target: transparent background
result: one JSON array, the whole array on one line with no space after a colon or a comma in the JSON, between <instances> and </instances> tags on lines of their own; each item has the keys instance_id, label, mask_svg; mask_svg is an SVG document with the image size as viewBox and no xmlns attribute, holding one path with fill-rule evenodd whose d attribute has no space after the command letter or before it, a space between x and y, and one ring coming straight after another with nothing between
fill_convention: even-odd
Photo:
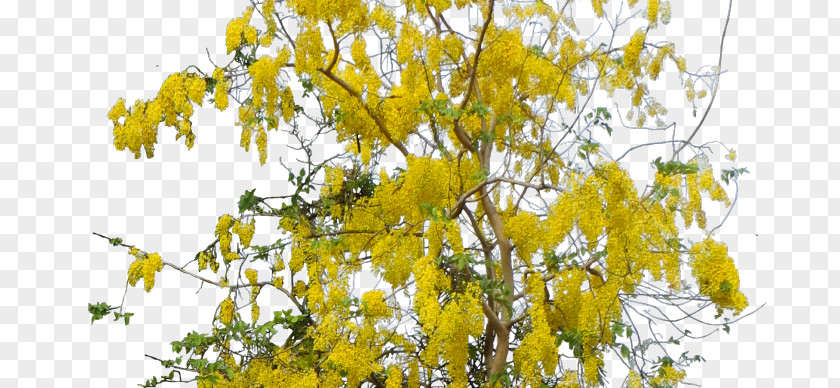
<instances>
[{"instance_id":1,"label":"transparent background","mask_svg":"<svg viewBox=\"0 0 840 388\"><path fill-rule=\"evenodd\" d=\"M198 281L166 268L150 294L131 287L124 300L128 311L136 313L128 327L109 318L90 325L88 302L121 303L130 258L123 248L112 247L92 231L116 237L182 265L211 241L217 216L236 212L236 200L246 189L257 188L257 194L286 195L286 173L275 161L285 153L287 138L273 131L269 136L269 163L259 167L257 152L240 149L234 109L220 114L206 104L193 116L196 145L191 151L174 139L175 129L161 126L156 156L150 160L116 150L106 113L120 96L129 101L152 98L167 75L192 65L211 70L205 48L214 60L225 59L223 34L227 22L245 9L246 1L16 1L0 4L0 296L0 387L132 387L164 369L143 353L167 359L171 354L169 343L193 330L206 331L220 295L206 288L197 294ZM702 340L684 342L687 350L700 353L709 361L688 370L688 382L710 387L840 387L840 361L829 350L840 342L840 306L833 302L840 294L828 281L840 275L840 131L829 127L830 110L840 108L840 3L824 1L752 1L735 1L724 50L721 91L701 133L701 141L720 140L738 151L737 165L751 171L740 180L738 205L717 235L727 243L741 273L741 288L753 307L766 303L766 307L732 327L731 335L720 331ZM673 1L672 23L655 32L676 45L676 51L686 55L689 69L716 64L727 1ZM669 81L657 94L679 124L678 137L696 124L679 83ZM267 220L258 220L256 242L268 242L275 229ZM617 144L639 144L646 133L626 131L614 137ZM639 153L632 158L643 174L654 154ZM726 162L720 149L710 158L716 170ZM270 297L261 302L284 308ZM326 145L321 152L328 155L336 146ZM575 7L589 7L588 1L577 1Z\"/></svg>"}]
</instances>

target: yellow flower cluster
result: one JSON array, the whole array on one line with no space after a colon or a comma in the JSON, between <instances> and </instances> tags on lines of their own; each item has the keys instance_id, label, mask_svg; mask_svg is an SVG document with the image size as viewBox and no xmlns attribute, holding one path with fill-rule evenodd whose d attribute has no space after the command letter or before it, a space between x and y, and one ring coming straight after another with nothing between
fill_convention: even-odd
<instances>
[{"instance_id":1,"label":"yellow flower cluster","mask_svg":"<svg viewBox=\"0 0 840 388\"><path fill-rule=\"evenodd\" d=\"M233 19L227 24L225 43L226 41L227 55L238 48L242 45L243 40L248 44L255 44L257 37L257 32L255 27L249 25L254 9L253 7L247 7L242 17Z\"/></svg>"},{"instance_id":2,"label":"yellow flower cluster","mask_svg":"<svg viewBox=\"0 0 840 388\"><path fill-rule=\"evenodd\" d=\"M295 103L293 94L291 88L287 85L281 94L281 113L283 117L284 121L291 124L295 111Z\"/></svg>"},{"instance_id":3,"label":"yellow flower cluster","mask_svg":"<svg viewBox=\"0 0 840 388\"><path fill-rule=\"evenodd\" d=\"M364 306L364 312L365 316L375 319L385 318L391 316L391 310L384 301L385 293L380 290L372 290L363 294L361 300Z\"/></svg>"},{"instance_id":4,"label":"yellow flower cluster","mask_svg":"<svg viewBox=\"0 0 840 388\"><path fill-rule=\"evenodd\" d=\"M595 12L597 17L599 17L599 18L604 16L603 5L608 1L606 0L591 0L593 8Z\"/></svg>"},{"instance_id":5,"label":"yellow flower cluster","mask_svg":"<svg viewBox=\"0 0 840 388\"><path fill-rule=\"evenodd\" d=\"M388 369L388 376L386 382L386 388L402 388L403 375L401 370L395 366L391 365Z\"/></svg>"},{"instance_id":6,"label":"yellow flower cluster","mask_svg":"<svg viewBox=\"0 0 840 388\"><path fill-rule=\"evenodd\" d=\"M127 110L124 99L120 98L108 113L108 117L114 124L115 147L119 150L123 150L127 147L139 160L141 146L145 149L147 157L152 158L154 154L154 146L157 141L157 128L162 121L168 126L173 126L177 129L176 140L182 136L186 136L186 146L191 149L194 143L195 136L191 130L191 123L190 119L193 113L192 102L202 104L204 94L206 90L206 83L204 79L195 74L189 74L185 72L171 74L165 81L155 99L147 101L136 100L132 109ZM178 119L179 114L183 120Z\"/></svg>"},{"instance_id":7,"label":"yellow flower cluster","mask_svg":"<svg viewBox=\"0 0 840 388\"><path fill-rule=\"evenodd\" d=\"M691 257L690 263L692 274L697 280L700 294L708 296L716 304L719 315L725 309L733 310L736 316L748 305L746 297L739 289L740 284L739 275L733 259L728 256L728 250L726 245L715 241L710 238L707 238L701 242L695 243L691 248L689 253Z\"/></svg>"},{"instance_id":8,"label":"yellow flower cluster","mask_svg":"<svg viewBox=\"0 0 840 388\"><path fill-rule=\"evenodd\" d=\"M627 388L643 388L640 375L635 370L631 370L628 374L627 381Z\"/></svg>"},{"instance_id":9,"label":"yellow flower cluster","mask_svg":"<svg viewBox=\"0 0 840 388\"><path fill-rule=\"evenodd\" d=\"M469 355L468 341L470 336L477 338L483 331L484 316L481 307L479 296L481 292L477 284L471 283L463 293L455 293L452 298L443 308L439 315L431 322L428 316L421 318L421 324L424 332L430 337L428 345L421 351L421 358L425 361L434 365L438 364L441 357L452 379L452 386L461 387L467 384L466 368ZM418 281L418 292L420 285Z\"/></svg>"},{"instance_id":10,"label":"yellow flower cluster","mask_svg":"<svg viewBox=\"0 0 840 388\"><path fill-rule=\"evenodd\" d=\"M183 72L170 75L163 84L157 97L163 110L165 117L165 124L169 126L174 126L179 131L176 135L176 141L182 136L186 138L185 143L190 150L194 143L195 136L191 130L191 123L190 119L193 113L192 101L202 106L203 98L206 88L206 83L204 79L195 74L189 74L185 71ZM179 114L183 116L183 120L176 120Z\"/></svg>"},{"instance_id":11,"label":"yellow flower cluster","mask_svg":"<svg viewBox=\"0 0 840 388\"><path fill-rule=\"evenodd\" d=\"M686 185L686 189L688 196L688 201L684 205L682 209L682 214L685 221L685 226L689 227L693 221L693 217L696 216L698 226L702 229L706 229L706 219L705 212L702 208L701 198L699 188L699 180L697 174L685 174Z\"/></svg>"},{"instance_id":12,"label":"yellow flower cluster","mask_svg":"<svg viewBox=\"0 0 840 388\"><path fill-rule=\"evenodd\" d=\"M528 276L526 290L530 307L528 311L531 319L532 331L526 334L521 344L514 353L514 363L523 376L524 384L535 387L539 386L543 375L553 375L557 364L558 348L555 344L553 332L549 325L547 318L547 311L545 290L545 286L541 279L542 275L536 273Z\"/></svg>"},{"instance_id":13,"label":"yellow flower cluster","mask_svg":"<svg viewBox=\"0 0 840 388\"><path fill-rule=\"evenodd\" d=\"M231 245L232 236L229 230L233 225L234 221L232 215L227 214L220 216L214 234L219 240L219 245L223 256L226 261L230 261L228 255L231 251Z\"/></svg>"},{"instance_id":14,"label":"yellow flower cluster","mask_svg":"<svg viewBox=\"0 0 840 388\"><path fill-rule=\"evenodd\" d=\"M228 97L228 89L230 86L230 81L226 80L224 69L220 68L216 68L213 74L213 78L216 82L214 92L214 101L215 107L221 111L225 111L229 104Z\"/></svg>"},{"instance_id":15,"label":"yellow flower cluster","mask_svg":"<svg viewBox=\"0 0 840 388\"><path fill-rule=\"evenodd\" d=\"M326 197L338 195L342 190L344 182L344 170L341 166L334 167L325 167L325 183L322 189L322 196Z\"/></svg>"},{"instance_id":16,"label":"yellow flower cluster","mask_svg":"<svg viewBox=\"0 0 840 388\"><path fill-rule=\"evenodd\" d=\"M262 5L262 13L264 21L266 25L266 31L260 39L260 44L264 47L269 47L274 37L274 35L277 31L277 25L274 19L275 9L275 0L265 0Z\"/></svg>"},{"instance_id":17,"label":"yellow flower cluster","mask_svg":"<svg viewBox=\"0 0 840 388\"><path fill-rule=\"evenodd\" d=\"M251 308L252 320L255 324L258 320L260 315L260 308L256 300L261 290L262 286L256 286L252 288L250 296ZM256 273L254 270L254 280L251 284L255 284L256 280ZM251 280L249 276L249 281Z\"/></svg>"},{"instance_id":18,"label":"yellow flower cluster","mask_svg":"<svg viewBox=\"0 0 840 388\"><path fill-rule=\"evenodd\" d=\"M718 182L714 178L711 168L707 166L704 170L700 172L699 185L701 189L709 193L711 199L715 201L722 202L728 207L731 203L726 192Z\"/></svg>"},{"instance_id":19,"label":"yellow flower cluster","mask_svg":"<svg viewBox=\"0 0 840 388\"><path fill-rule=\"evenodd\" d=\"M556 388L582 388L579 382L578 372L574 371L568 370L563 374L563 380L559 382Z\"/></svg>"},{"instance_id":20,"label":"yellow flower cluster","mask_svg":"<svg viewBox=\"0 0 840 388\"><path fill-rule=\"evenodd\" d=\"M254 286L257 282L258 275L257 271L251 268L245 270L245 275L250 285Z\"/></svg>"},{"instance_id":21,"label":"yellow flower cluster","mask_svg":"<svg viewBox=\"0 0 840 388\"><path fill-rule=\"evenodd\" d=\"M735 161L737 155L736 154L736 150L734 149L730 149L728 154L727 154L726 158L731 161Z\"/></svg>"},{"instance_id":22,"label":"yellow flower cluster","mask_svg":"<svg viewBox=\"0 0 840 388\"><path fill-rule=\"evenodd\" d=\"M651 378L650 381L653 386L662 387L675 387L684 380L686 374L686 370L677 370L671 365L664 366L659 369L657 375Z\"/></svg>"},{"instance_id":23,"label":"yellow flower cluster","mask_svg":"<svg viewBox=\"0 0 840 388\"><path fill-rule=\"evenodd\" d=\"M215 260L215 256L203 251L198 254L198 261L199 271L205 270L208 264L213 272L215 273L218 271L219 265L217 261Z\"/></svg>"},{"instance_id":24,"label":"yellow flower cluster","mask_svg":"<svg viewBox=\"0 0 840 388\"><path fill-rule=\"evenodd\" d=\"M686 96L689 101L695 100L694 99L695 95L695 91L693 82L691 79L687 79L684 84L684 85L686 89Z\"/></svg>"},{"instance_id":25,"label":"yellow flower cluster","mask_svg":"<svg viewBox=\"0 0 840 388\"><path fill-rule=\"evenodd\" d=\"M236 220L234 225L231 231L239 236L240 241L245 248L249 247L255 231L255 219L252 217L250 223L245 223L238 219Z\"/></svg>"},{"instance_id":26,"label":"yellow flower cluster","mask_svg":"<svg viewBox=\"0 0 840 388\"><path fill-rule=\"evenodd\" d=\"M631 38L629 43L624 48L624 60L623 58L624 67L629 71L633 72L634 74L638 72L637 65L639 61L639 57L644 45L646 34L642 29L638 29Z\"/></svg>"},{"instance_id":27,"label":"yellow flower cluster","mask_svg":"<svg viewBox=\"0 0 840 388\"><path fill-rule=\"evenodd\" d=\"M538 224L538 217L533 212L521 211L519 213L504 220L505 230L508 236L515 245L519 259L523 261L527 266L531 267L531 255L536 252L540 242L539 236L540 232Z\"/></svg>"},{"instance_id":28,"label":"yellow flower cluster","mask_svg":"<svg viewBox=\"0 0 840 388\"><path fill-rule=\"evenodd\" d=\"M295 71L299 74L310 74L313 78L313 82L317 81L317 69L325 60L322 56L322 51L325 50L321 33L320 27L316 21L305 19L300 26L300 31L297 36L297 43L295 47Z\"/></svg>"},{"instance_id":29,"label":"yellow flower cluster","mask_svg":"<svg viewBox=\"0 0 840 388\"><path fill-rule=\"evenodd\" d=\"M132 247L129 253L135 256L136 260L131 264L128 270L128 279L129 283L133 288L139 279L144 279L144 288L146 292L150 292L154 285L155 279L155 273L161 271L163 267L162 259L158 253L147 254L140 251L136 248Z\"/></svg>"},{"instance_id":30,"label":"yellow flower cluster","mask_svg":"<svg viewBox=\"0 0 840 388\"><path fill-rule=\"evenodd\" d=\"M277 104L280 98L280 92L278 88L277 79L280 70L284 65L291 52L284 46L284 50L278 52L276 57L265 55L251 65L247 70L252 77L252 88L253 104L254 108L259 109L265 106L266 110L266 117L276 118ZM276 125L271 127L276 129Z\"/></svg>"},{"instance_id":31,"label":"yellow flower cluster","mask_svg":"<svg viewBox=\"0 0 840 388\"><path fill-rule=\"evenodd\" d=\"M234 304L231 298L227 297L220 305L220 309L218 317L221 322L225 325L230 325L234 317Z\"/></svg>"},{"instance_id":32,"label":"yellow flower cluster","mask_svg":"<svg viewBox=\"0 0 840 388\"><path fill-rule=\"evenodd\" d=\"M373 11L370 16L375 26L386 32L391 36L393 36L395 32L396 26L396 22L393 11L387 8L381 4L377 3L374 7Z\"/></svg>"},{"instance_id":33,"label":"yellow flower cluster","mask_svg":"<svg viewBox=\"0 0 840 388\"><path fill-rule=\"evenodd\" d=\"M134 154L136 159L140 158L140 150L141 146L145 148L146 156L150 158L154 156L154 146L157 141L157 129L163 114L160 104L157 100L145 102L138 99L131 110L127 112L124 101L121 97L109 112L108 116L112 121L114 125L115 147L119 150L124 150L127 146ZM124 123L119 122L121 117L125 117Z\"/></svg>"},{"instance_id":34,"label":"yellow flower cluster","mask_svg":"<svg viewBox=\"0 0 840 388\"><path fill-rule=\"evenodd\" d=\"M659 6L660 0L648 0L647 18L651 25L655 27L657 25Z\"/></svg>"}]
</instances>

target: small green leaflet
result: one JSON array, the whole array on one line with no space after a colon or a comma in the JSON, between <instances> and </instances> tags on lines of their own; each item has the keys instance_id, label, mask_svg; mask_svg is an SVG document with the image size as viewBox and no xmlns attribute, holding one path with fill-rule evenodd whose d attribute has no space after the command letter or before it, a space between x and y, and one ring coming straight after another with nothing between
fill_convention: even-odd
<instances>
[{"instance_id":1,"label":"small green leaflet","mask_svg":"<svg viewBox=\"0 0 840 388\"><path fill-rule=\"evenodd\" d=\"M262 198L254 195L255 189L248 191L246 190L245 194L241 195L238 204L240 214L247 210L251 209L258 203L263 200Z\"/></svg>"}]
</instances>

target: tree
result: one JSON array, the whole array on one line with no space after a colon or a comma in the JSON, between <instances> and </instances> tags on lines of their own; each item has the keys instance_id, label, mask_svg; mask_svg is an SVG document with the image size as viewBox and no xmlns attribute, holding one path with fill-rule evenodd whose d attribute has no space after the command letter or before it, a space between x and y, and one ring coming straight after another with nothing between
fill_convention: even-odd
<instances>
[{"instance_id":1,"label":"tree","mask_svg":"<svg viewBox=\"0 0 840 388\"><path fill-rule=\"evenodd\" d=\"M190 149L196 138L189 118L206 97L223 112L236 101L243 148L256 144L261 164L267 161L268 131L286 131L296 139L304 168L298 170L280 160L295 193L263 198L250 189L238 200L238 215L223 214L215 227L215 240L183 266L114 238L96 233L136 258L128 269L128 283L134 287L141 278L148 293L154 286L155 276L165 265L230 292L217 309L211 333L192 332L172 344L175 360L157 359L172 373L146 381L145 387L175 381L234 387L268 386L481 387L488 386L579 387L605 384L604 355L612 352L628 366L626 386L676 387L698 355L671 356L663 345L698 336L685 329L677 339L643 338L640 326L661 321L672 324L713 305L720 319L726 309L737 317L747 306L734 262L707 224L702 197L733 206L721 183L735 183L745 169L723 170L717 180L707 156L711 146L691 143L703 119L685 140L670 140L671 154L653 161L656 177L640 194L628 173L598 140L612 135L612 109L588 106L596 90L626 89L632 98L625 116L640 128L665 130L665 108L651 96L645 78L655 82L668 62L676 67L692 105L711 93L703 118L709 112L719 87L720 64L704 74L690 72L672 43L648 43L648 31L670 21L670 3L657 0L609 6L606 0L591 1L595 15L609 25L612 33L604 43L576 29L571 1L558 3L450 0L404 1L397 7L385 2L294 0L281 4L270 0L253 4L227 26L225 42L232 61L207 73L193 67L167 77L155 99L137 100L130 109L120 98L107 115L113 121L116 148L152 158L160 124L174 127ZM273 217L284 236L269 245L255 244L255 217ZM326 135L336 136L347 152L318 161L311 148ZM296 308L275 311L256 302L262 290L281 291ZM350 285L353 275L370 268L385 286L362 293ZM88 305L94 322L112 312L127 324L132 314L102 302ZM644 23L624 45L616 45L616 32L641 16ZM695 243L682 236L681 227L699 226L706 236ZM405 167L387 170L381 163L390 152ZM684 313L676 319L665 314L669 305ZM661 315L640 311L641 306L653 306ZM689 269L697 286L682 279ZM236 296L243 290L251 291L247 301ZM299 84L304 93L295 96L291 86ZM250 305L250 318L239 311ZM185 381L183 372L198 374Z\"/></svg>"}]
</instances>

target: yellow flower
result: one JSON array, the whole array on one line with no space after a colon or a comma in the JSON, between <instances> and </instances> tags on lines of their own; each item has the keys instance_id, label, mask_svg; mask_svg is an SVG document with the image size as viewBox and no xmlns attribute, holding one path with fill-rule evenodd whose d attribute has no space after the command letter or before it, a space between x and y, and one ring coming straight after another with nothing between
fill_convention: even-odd
<instances>
[{"instance_id":1,"label":"yellow flower","mask_svg":"<svg viewBox=\"0 0 840 388\"><path fill-rule=\"evenodd\" d=\"M381 318L390 316L391 312L384 300L385 294L382 290L373 290L367 292L362 295L362 302L364 309L365 316L375 318Z\"/></svg>"},{"instance_id":2,"label":"yellow flower","mask_svg":"<svg viewBox=\"0 0 840 388\"><path fill-rule=\"evenodd\" d=\"M227 54L229 54L240 46L242 41L242 36L248 26L252 14L254 9L253 7L248 7L242 17L233 19L227 24L225 43L226 41Z\"/></svg>"},{"instance_id":3,"label":"yellow flower","mask_svg":"<svg viewBox=\"0 0 840 388\"><path fill-rule=\"evenodd\" d=\"M255 324L258 320L260 315L260 308L256 303L252 303L251 308L252 319Z\"/></svg>"},{"instance_id":4,"label":"yellow flower","mask_svg":"<svg viewBox=\"0 0 840 388\"><path fill-rule=\"evenodd\" d=\"M624 47L624 57L623 62L626 69L633 70L637 63L641 52L643 48L646 35L642 29L638 29L631 38L630 42Z\"/></svg>"},{"instance_id":5,"label":"yellow flower","mask_svg":"<svg viewBox=\"0 0 840 388\"><path fill-rule=\"evenodd\" d=\"M728 154L726 157L728 160L733 161L736 159L736 150L734 149L730 149Z\"/></svg>"},{"instance_id":6,"label":"yellow flower","mask_svg":"<svg viewBox=\"0 0 840 388\"><path fill-rule=\"evenodd\" d=\"M218 317L221 322L226 325L230 325L233 319L234 315L234 304L231 298L227 297L221 304L220 307L220 311Z\"/></svg>"},{"instance_id":7,"label":"yellow flower","mask_svg":"<svg viewBox=\"0 0 840 388\"><path fill-rule=\"evenodd\" d=\"M258 275L257 271L251 268L245 270L245 275L249 282L249 284L253 286L257 283L257 279Z\"/></svg>"},{"instance_id":8,"label":"yellow flower","mask_svg":"<svg viewBox=\"0 0 840 388\"><path fill-rule=\"evenodd\" d=\"M116 124L119 119L120 118L126 115L127 111L126 112L125 101L123 98L119 98L118 100L108 114L108 118Z\"/></svg>"},{"instance_id":9,"label":"yellow flower","mask_svg":"<svg viewBox=\"0 0 840 388\"><path fill-rule=\"evenodd\" d=\"M740 283L737 269L732 258L728 256L726 245L707 238L701 242L694 244L690 250L692 274L697 280L700 294L708 296L716 304L719 314L724 309L732 309L737 316L748 304L746 297L739 289Z\"/></svg>"},{"instance_id":10,"label":"yellow flower","mask_svg":"<svg viewBox=\"0 0 840 388\"><path fill-rule=\"evenodd\" d=\"M647 18L651 24L655 26L657 24L659 5L660 0L648 0L648 7Z\"/></svg>"},{"instance_id":11,"label":"yellow flower","mask_svg":"<svg viewBox=\"0 0 840 388\"><path fill-rule=\"evenodd\" d=\"M402 386L403 375L401 370L400 370L395 366L391 365L388 369L386 384L386 388L401 388Z\"/></svg>"},{"instance_id":12,"label":"yellow flower","mask_svg":"<svg viewBox=\"0 0 840 388\"><path fill-rule=\"evenodd\" d=\"M255 219L252 217L250 223L244 223L237 219L231 231L239 236L241 244L245 247L249 247L254 234L255 228Z\"/></svg>"},{"instance_id":13,"label":"yellow flower","mask_svg":"<svg viewBox=\"0 0 840 388\"><path fill-rule=\"evenodd\" d=\"M213 78L216 82L214 93L214 101L215 107L221 111L223 111L227 108L229 104L228 97L228 93L229 81L227 81L225 77L225 73L223 68L216 68L213 74Z\"/></svg>"},{"instance_id":14,"label":"yellow flower","mask_svg":"<svg viewBox=\"0 0 840 388\"><path fill-rule=\"evenodd\" d=\"M247 44L252 45L257 42L257 33L256 28L252 26L249 26L245 28L244 33L245 40Z\"/></svg>"},{"instance_id":15,"label":"yellow flower","mask_svg":"<svg viewBox=\"0 0 840 388\"><path fill-rule=\"evenodd\" d=\"M206 89L206 81L202 78L196 75L191 74L185 82L187 90L187 94L190 100L197 103L202 107L203 99Z\"/></svg>"},{"instance_id":16,"label":"yellow flower","mask_svg":"<svg viewBox=\"0 0 840 388\"><path fill-rule=\"evenodd\" d=\"M675 59L676 64L680 73L684 73L686 70L686 65L685 58L681 56Z\"/></svg>"},{"instance_id":17,"label":"yellow flower","mask_svg":"<svg viewBox=\"0 0 840 388\"><path fill-rule=\"evenodd\" d=\"M136 286L137 281L144 278L144 288L146 292L150 292L154 285L155 279L155 273L161 271L163 267L163 262L159 254L157 253L146 254L132 247L129 253L133 255L137 258L130 266L128 270L128 282L132 287Z\"/></svg>"}]
</instances>

